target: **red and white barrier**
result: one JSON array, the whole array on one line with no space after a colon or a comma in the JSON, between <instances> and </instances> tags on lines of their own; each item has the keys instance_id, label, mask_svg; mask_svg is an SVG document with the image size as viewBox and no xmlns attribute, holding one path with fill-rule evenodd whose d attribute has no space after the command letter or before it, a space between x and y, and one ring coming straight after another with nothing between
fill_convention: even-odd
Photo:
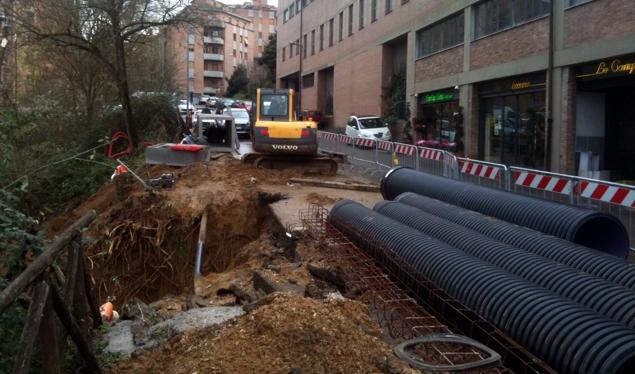
<instances>
[{"instance_id":1,"label":"red and white barrier","mask_svg":"<svg viewBox=\"0 0 635 374\"><path fill-rule=\"evenodd\" d=\"M537 189L553 192L564 194L568 194L571 192L572 184L572 180L555 176L539 174L526 171L514 171L513 174L514 183L517 185Z\"/></svg>"},{"instance_id":2,"label":"red and white barrier","mask_svg":"<svg viewBox=\"0 0 635 374\"><path fill-rule=\"evenodd\" d=\"M361 147L375 148L374 147L375 140L371 139L361 138L355 138L355 145Z\"/></svg>"},{"instance_id":3,"label":"red and white barrier","mask_svg":"<svg viewBox=\"0 0 635 374\"><path fill-rule=\"evenodd\" d=\"M334 142L338 140L338 134L334 133L324 132L318 132L318 136L323 139L326 140Z\"/></svg>"},{"instance_id":4,"label":"red and white barrier","mask_svg":"<svg viewBox=\"0 0 635 374\"><path fill-rule=\"evenodd\" d=\"M395 144L395 152L398 153L411 156L416 154L415 153L416 147L414 146L402 144Z\"/></svg>"},{"instance_id":5,"label":"red and white barrier","mask_svg":"<svg viewBox=\"0 0 635 374\"><path fill-rule=\"evenodd\" d=\"M340 142L347 144L353 144L353 138L349 136L344 135L340 135L339 138Z\"/></svg>"},{"instance_id":6,"label":"red and white barrier","mask_svg":"<svg viewBox=\"0 0 635 374\"><path fill-rule=\"evenodd\" d=\"M635 208L635 191L627 188L582 180L576 189L576 193L581 197L592 199L633 208Z\"/></svg>"},{"instance_id":7,"label":"red and white barrier","mask_svg":"<svg viewBox=\"0 0 635 374\"><path fill-rule=\"evenodd\" d=\"M422 158L438 161L442 159L443 153L441 152L442 151L424 148L419 152L419 157Z\"/></svg>"},{"instance_id":8,"label":"red and white barrier","mask_svg":"<svg viewBox=\"0 0 635 374\"><path fill-rule=\"evenodd\" d=\"M500 172L500 168L495 166L490 165L482 164L476 162L464 160L459 160L459 165L461 173L468 174L489 179L496 180L498 179Z\"/></svg>"},{"instance_id":9,"label":"red and white barrier","mask_svg":"<svg viewBox=\"0 0 635 374\"><path fill-rule=\"evenodd\" d=\"M377 141L377 148L384 151L391 151L392 149L392 142L384 141Z\"/></svg>"}]
</instances>

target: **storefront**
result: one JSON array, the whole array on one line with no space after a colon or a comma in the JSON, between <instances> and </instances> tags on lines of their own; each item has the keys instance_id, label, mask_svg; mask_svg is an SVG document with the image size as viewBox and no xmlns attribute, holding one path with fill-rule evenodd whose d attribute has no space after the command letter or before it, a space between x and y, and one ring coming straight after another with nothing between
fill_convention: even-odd
<instances>
[{"instance_id":1,"label":"storefront","mask_svg":"<svg viewBox=\"0 0 635 374\"><path fill-rule=\"evenodd\" d=\"M510 165L540 169L544 169L545 161L545 73L538 73L530 75L516 77L484 83L478 86L478 90L480 99L479 108L480 117L479 122L479 157L487 161Z\"/></svg>"},{"instance_id":2,"label":"storefront","mask_svg":"<svg viewBox=\"0 0 635 374\"><path fill-rule=\"evenodd\" d=\"M576 67L576 101L575 105L576 131L576 152L578 173L584 176L635 184L635 55L611 58Z\"/></svg>"},{"instance_id":3,"label":"storefront","mask_svg":"<svg viewBox=\"0 0 635 374\"><path fill-rule=\"evenodd\" d=\"M459 105L459 90L453 88L449 89L426 93L417 94L417 110L416 119L414 125L416 133L416 140L419 145L444 149L454 152L460 155L463 153L463 119Z\"/></svg>"}]
</instances>

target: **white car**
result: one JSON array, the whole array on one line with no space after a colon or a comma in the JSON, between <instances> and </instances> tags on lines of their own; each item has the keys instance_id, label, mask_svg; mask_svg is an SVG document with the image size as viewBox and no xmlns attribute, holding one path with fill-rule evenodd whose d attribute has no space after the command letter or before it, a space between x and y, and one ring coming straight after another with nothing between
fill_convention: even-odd
<instances>
[{"instance_id":1,"label":"white car","mask_svg":"<svg viewBox=\"0 0 635 374\"><path fill-rule=\"evenodd\" d=\"M178 109L180 114L183 116L187 115L187 110L189 106L189 109L194 111L195 109L194 107L190 102L188 106L188 100L179 100L178 105Z\"/></svg>"},{"instance_id":2,"label":"white car","mask_svg":"<svg viewBox=\"0 0 635 374\"><path fill-rule=\"evenodd\" d=\"M388 125L381 117L368 115L369 116L350 116L346 126L345 133L347 135L356 138L363 138L377 140L382 140L386 141L390 139L390 133L388 127Z\"/></svg>"},{"instance_id":3,"label":"white car","mask_svg":"<svg viewBox=\"0 0 635 374\"><path fill-rule=\"evenodd\" d=\"M237 134L249 134L251 127L249 114L247 110L242 108L226 108L223 112L223 114L230 115L234 118Z\"/></svg>"}]
</instances>

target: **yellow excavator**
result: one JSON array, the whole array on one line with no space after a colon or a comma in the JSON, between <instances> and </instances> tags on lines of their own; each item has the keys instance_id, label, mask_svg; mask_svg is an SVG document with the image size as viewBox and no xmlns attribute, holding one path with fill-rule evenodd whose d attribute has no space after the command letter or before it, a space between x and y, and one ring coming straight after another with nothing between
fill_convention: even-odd
<instances>
[{"instance_id":1,"label":"yellow excavator","mask_svg":"<svg viewBox=\"0 0 635 374\"><path fill-rule=\"evenodd\" d=\"M253 125L251 131L251 136L254 152L243 156L243 162L252 164L258 167L273 169L284 169L300 165L306 173L312 173L334 175L337 171L337 164L335 160L325 157L318 156L317 132L317 123L309 120L298 120L294 108L294 91L290 89L262 89L258 88L256 93L255 104L252 108L252 117Z\"/></svg>"}]
</instances>

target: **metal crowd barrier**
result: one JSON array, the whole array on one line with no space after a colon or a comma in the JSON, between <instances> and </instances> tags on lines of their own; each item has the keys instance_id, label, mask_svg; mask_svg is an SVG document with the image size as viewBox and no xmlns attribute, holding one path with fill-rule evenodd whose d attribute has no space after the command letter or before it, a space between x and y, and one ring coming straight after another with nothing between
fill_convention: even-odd
<instances>
[{"instance_id":1,"label":"metal crowd barrier","mask_svg":"<svg viewBox=\"0 0 635 374\"><path fill-rule=\"evenodd\" d=\"M350 162L367 168L374 171L384 171L395 166L404 166L437 175L543 199L596 210L612 214L619 218L628 230L632 245L635 244L635 186L531 169L457 157L451 153L443 150L365 138L354 138L340 134L318 131L318 138L320 151L345 156Z\"/></svg>"}]
</instances>

